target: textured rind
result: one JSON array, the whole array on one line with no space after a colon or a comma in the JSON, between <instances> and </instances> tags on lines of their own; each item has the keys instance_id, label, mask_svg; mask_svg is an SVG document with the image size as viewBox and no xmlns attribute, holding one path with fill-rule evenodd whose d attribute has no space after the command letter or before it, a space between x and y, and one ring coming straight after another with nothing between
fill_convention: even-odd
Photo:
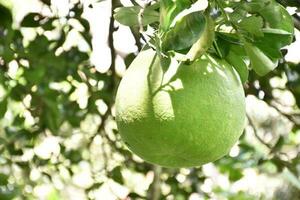
<instances>
[{"instance_id":1,"label":"textured rind","mask_svg":"<svg viewBox=\"0 0 300 200\"><path fill-rule=\"evenodd\" d=\"M179 67L176 73L169 82L165 80L165 74L155 53L153 50L147 50L140 53L130 66L122 80L118 89L116 100L116 119L119 131L122 138L129 148L129 149L148 162L167 167L188 167L199 166L203 164L217 160L228 153L230 149L236 142L242 133L245 122L245 101L243 88L240 80L237 74L231 66L224 61L213 58L202 57L191 65L183 65Z\"/></svg>"}]
</instances>

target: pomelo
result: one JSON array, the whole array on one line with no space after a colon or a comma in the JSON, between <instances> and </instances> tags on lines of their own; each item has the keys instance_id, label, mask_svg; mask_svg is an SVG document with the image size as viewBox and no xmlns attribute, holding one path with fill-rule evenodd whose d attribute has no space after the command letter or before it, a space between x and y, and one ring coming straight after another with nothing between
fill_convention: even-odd
<instances>
[{"instance_id":1,"label":"pomelo","mask_svg":"<svg viewBox=\"0 0 300 200\"><path fill-rule=\"evenodd\" d=\"M245 116L245 104L244 91L240 80L235 70L225 61L209 56L204 56L189 65L179 65L162 66L159 59L154 50L145 50L138 55L125 74L118 88L116 99L116 120L121 137L129 148L131 150L146 161L165 167L193 167L217 160L228 153L232 146L236 143L244 128Z\"/></svg>"}]
</instances>

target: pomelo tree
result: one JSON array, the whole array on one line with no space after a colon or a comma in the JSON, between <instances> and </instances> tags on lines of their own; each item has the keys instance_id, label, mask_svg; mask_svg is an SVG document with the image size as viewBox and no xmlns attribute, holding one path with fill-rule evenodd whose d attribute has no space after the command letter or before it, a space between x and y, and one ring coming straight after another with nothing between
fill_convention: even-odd
<instances>
[{"instance_id":1,"label":"pomelo tree","mask_svg":"<svg viewBox=\"0 0 300 200\"><path fill-rule=\"evenodd\" d=\"M293 19L283 6L275 1L228 2L218 1L170 1L150 2L139 8L138 6L117 8L115 17L121 24L139 27L139 32L149 38L143 50L132 63L120 84L116 99L116 119L121 136L130 149L146 160L159 165L171 167L186 167L197 166L214 161L228 153L243 132L245 117L245 106L242 82L247 82L249 70L255 71L258 75L263 76L276 68L282 55L280 49L292 43L294 30ZM152 36L146 33L145 27L153 29ZM144 50L148 48L153 50Z\"/></svg>"}]
</instances>

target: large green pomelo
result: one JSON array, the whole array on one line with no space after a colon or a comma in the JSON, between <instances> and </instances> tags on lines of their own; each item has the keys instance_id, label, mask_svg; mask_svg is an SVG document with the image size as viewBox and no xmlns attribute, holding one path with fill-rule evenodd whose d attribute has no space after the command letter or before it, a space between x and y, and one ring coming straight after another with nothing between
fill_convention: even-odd
<instances>
[{"instance_id":1,"label":"large green pomelo","mask_svg":"<svg viewBox=\"0 0 300 200\"><path fill-rule=\"evenodd\" d=\"M158 58L153 50L146 50L139 54L128 69L119 86L116 99L116 121L122 138L131 150L146 161L167 167L187 167L198 166L213 161L227 154L232 146L236 143L244 128L245 116L245 101L243 88L240 80L236 72L227 62L211 57L203 57L190 65L181 65L176 72L175 65L166 66L162 67Z\"/></svg>"}]
</instances>

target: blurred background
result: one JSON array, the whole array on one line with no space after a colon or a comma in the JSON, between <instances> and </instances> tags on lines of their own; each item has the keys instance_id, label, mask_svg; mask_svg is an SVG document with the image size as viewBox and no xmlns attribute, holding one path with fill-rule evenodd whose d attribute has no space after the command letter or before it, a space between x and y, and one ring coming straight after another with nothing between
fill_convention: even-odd
<instances>
[{"instance_id":1,"label":"blurred background","mask_svg":"<svg viewBox=\"0 0 300 200\"><path fill-rule=\"evenodd\" d=\"M126 69L143 46L138 27L130 28L121 25L111 17L116 7L148 3L145 1L113 0L0 0L0 184L0 200L21 199L64 200L80 200L91 199L104 200L133 199L202 200L207 199L226 200L244 200L261 199L300 200L300 58L300 30L299 1L278 1L284 5L295 20L295 39L293 44L283 50L285 58L281 60L278 68L264 77L259 77L251 71L248 81L245 85L247 108L247 126L240 140L232 149L229 155L215 162L197 168L185 169L167 169L150 165L128 151L120 139L114 119L114 98L117 86Z\"/></svg>"}]
</instances>

